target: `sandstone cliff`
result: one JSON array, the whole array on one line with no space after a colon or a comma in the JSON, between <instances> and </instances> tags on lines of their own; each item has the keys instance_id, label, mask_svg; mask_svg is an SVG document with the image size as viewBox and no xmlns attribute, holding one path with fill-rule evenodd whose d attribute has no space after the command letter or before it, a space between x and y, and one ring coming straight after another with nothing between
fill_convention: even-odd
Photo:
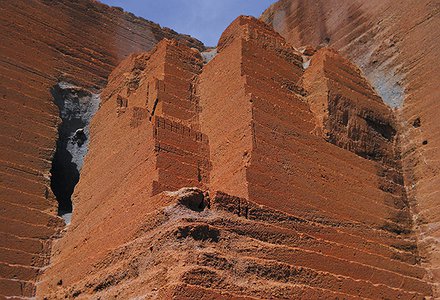
<instances>
[{"instance_id":1,"label":"sandstone cliff","mask_svg":"<svg viewBox=\"0 0 440 300\"><path fill-rule=\"evenodd\" d=\"M50 171L58 137L59 110L51 93L58 82L64 81L80 87L72 90L75 94L92 95L87 89L95 91L104 87L108 76L115 66L130 53L149 50L162 38L174 38L202 50L203 45L191 37L180 35L170 30L117 9L108 7L92 0L59 1L41 0L0 1L1 38L0 87L1 98L0 183L0 296L32 296L35 292L35 280L44 266L48 263L50 250L50 237L65 225L57 215L57 202L51 191Z\"/></svg>"},{"instance_id":2,"label":"sandstone cliff","mask_svg":"<svg viewBox=\"0 0 440 300\"><path fill-rule=\"evenodd\" d=\"M2 120L0 158L0 299L114 299L426 299L438 297L438 174L437 99L439 5L436 0L408 1L325 1L281 0L269 8L259 20L241 15L224 31L216 48L207 52L200 41L92 0L21 0L0 2Z\"/></svg>"},{"instance_id":3,"label":"sandstone cliff","mask_svg":"<svg viewBox=\"0 0 440 300\"><path fill-rule=\"evenodd\" d=\"M325 1L281 0L274 4L260 18L270 24L291 43L298 46L307 45L329 45L345 55L358 65L386 103L398 109L396 113L401 142L402 158L406 187L411 205L424 265L429 269L432 280L437 285L440 281L440 251L438 239L440 234L439 217L439 192L440 180L439 141L438 132L440 123L437 119L440 77L437 72L440 61L439 48L440 4L437 0L407 1L402 2L390 0L367 1L335 0Z\"/></svg>"},{"instance_id":4,"label":"sandstone cliff","mask_svg":"<svg viewBox=\"0 0 440 300\"><path fill-rule=\"evenodd\" d=\"M312 56L312 65L304 71L302 55L267 25L251 17L239 17L224 32L218 44L218 53L207 65L198 51L175 41L163 40L151 52L130 56L112 72L108 85L102 93L102 106L92 121L90 149L73 199L75 207L73 220L61 239L54 244L51 263L39 282L36 296L51 299L101 297L176 299L323 299L421 299L432 294L426 271L421 266L402 177L395 122L392 110L384 104L357 67L331 49L322 49Z\"/></svg>"}]
</instances>

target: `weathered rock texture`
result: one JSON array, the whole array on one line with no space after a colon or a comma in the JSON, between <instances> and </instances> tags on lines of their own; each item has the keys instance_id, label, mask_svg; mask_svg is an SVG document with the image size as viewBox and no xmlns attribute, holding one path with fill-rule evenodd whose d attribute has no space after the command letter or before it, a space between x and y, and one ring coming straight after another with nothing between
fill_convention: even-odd
<instances>
[{"instance_id":1,"label":"weathered rock texture","mask_svg":"<svg viewBox=\"0 0 440 300\"><path fill-rule=\"evenodd\" d=\"M203 63L199 52L175 41L161 41L152 52L133 56L123 62L110 76L108 87L102 93L102 106L92 121L92 139L90 148L74 198L75 213L65 237L54 245L51 266L45 275L39 291L40 295L55 295L59 288L61 293L70 295L105 289L107 284L101 287L104 271L109 276L124 276L116 281L136 277L137 267L110 271L106 268L116 268L118 258L112 258L116 249L125 247L127 243L135 243L137 237L144 237L143 232L159 229L163 217L158 217L172 197L165 197L159 192L177 190L186 186L207 189L210 168L208 138L199 131L200 125L198 121L199 102L195 92L194 80L201 71ZM189 208L202 211L205 206L203 193L200 199L183 201ZM125 254L132 259L139 254L130 251ZM73 253L84 253L84 258L80 260ZM126 278L125 272L136 272ZM119 290L122 295L127 295L125 291ZM152 288L161 286L156 283ZM166 254L164 259L171 259ZM109 260L114 261L100 265Z\"/></svg>"},{"instance_id":2,"label":"weathered rock texture","mask_svg":"<svg viewBox=\"0 0 440 300\"><path fill-rule=\"evenodd\" d=\"M439 222L440 198L440 167L439 152L440 140L438 134L440 123L437 119L440 77L438 71L440 63L439 42L440 12L440 2L435 0L407 1L379 0L375 1L327 0L310 1L296 0L282 0L271 6L260 18L270 24L293 45L311 45L315 47L324 44L328 44L345 55L358 65L386 103L399 108L396 113L401 142L403 167L406 187L411 204L424 266L428 269L433 282L438 285L440 281L440 249L439 245L440 229Z\"/></svg>"},{"instance_id":3,"label":"weathered rock texture","mask_svg":"<svg viewBox=\"0 0 440 300\"><path fill-rule=\"evenodd\" d=\"M333 50L323 49L312 56L312 64L305 72L302 55L266 24L250 17L239 17L224 31L217 48L218 54L205 66L199 52L175 41L163 40L151 52L131 56L115 69L102 96L102 106L92 121L90 148L74 198L74 217L64 236L54 244L51 263L39 282L37 297L51 299L84 298L197 299L422 299L433 294L426 271L421 265L401 170L396 122L391 109L384 104L356 67Z\"/></svg>"},{"instance_id":4,"label":"weathered rock texture","mask_svg":"<svg viewBox=\"0 0 440 300\"><path fill-rule=\"evenodd\" d=\"M51 94L52 88L60 81L66 81L86 89L99 89L105 86L107 77L116 65L130 53L149 50L162 38L174 38L192 46L202 49L201 43L187 36L183 36L145 20L90 0L61 1L39 0L0 1L1 42L0 83L1 106L0 173L0 298L7 296L32 296L35 291L35 279L49 260L50 239L64 224L57 214L57 203L50 188L50 171L58 134L57 129L60 122L58 109Z\"/></svg>"}]
</instances>

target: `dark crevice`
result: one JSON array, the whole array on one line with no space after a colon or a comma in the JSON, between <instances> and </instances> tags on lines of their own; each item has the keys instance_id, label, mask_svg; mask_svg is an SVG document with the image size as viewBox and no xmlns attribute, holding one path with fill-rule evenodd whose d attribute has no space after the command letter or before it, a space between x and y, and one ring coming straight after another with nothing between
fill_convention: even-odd
<instances>
[{"instance_id":1,"label":"dark crevice","mask_svg":"<svg viewBox=\"0 0 440 300\"><path fill-rule=\"evenodd\" d=\"M153 105L153 106L150 118L149 118L151 122L153 115L154 117L155 111L156 110L159 100L159 99L156 99Z\"/></svg>"},{"instance_id":2,"label":"dark crevice","mask_svg":"<svg viewBox=\"0 0 440 300\"><path fill-rule=\"evenodd\" d=\"M192 195L184 197L180 200L181 203L188 208L194 211L198 211L199 212L204 210L206 206L206 204L204 200L204 196L203 193L199 193L199 194Z\"/></svg>"},{"instance_id":3,"label":"dark crevice","mask_svg":"<svg viewBox=\"0 0 440 300\"><path fill-rule=\"evenodd\" d=\"M79 180L79 173L76 164L71 162L72 156L66 149L66 142L60 134L60 138L57 144L57 149L52 162L51 175L51 188L58 202L58 214L63 215L67 213L71 213L73 209L71 199L74 189Z\"/></svg>"},{"instance_id":4,"label":"dark crevice","mask_svg":"<svg viewBox=\"0 0 440 300\"><path fill-rule=\"evenodd\" d=\"M343 115L342 116L342 123L345 127L346 126L348 125L349 117L349 113L348 111L344 111Z\"/></svg>"},{"instance_id":5,"label":"dark crevice","mask_svg":"<svg viewBox=\"0 0 440 300\"><path fill-rule=\"evenodd\" d=\"M392 141L394 137L396 134L396 130L389 123L385 123L375 119L368 117L365 118L365 119L369 127L370 127L375 131L377 132L388 141Z\"/></svg>"},{"instance_id":6,"label":"dark crevice","mask_svg":"<svg viewBox=\"0 0 440 300\"><path fill-rule=\"evenodd\" d=\"M198 161L197 172L198 182L202 182L202 174L200 166L200 164Z\"/></svg>"},{"instance_id":7,"label":"dark crevice","mask_svg":"<svg viewBox=\"0 0 440 300\"><path fill-rule=\"evenodd\" d=\"M60 117L62 121L58 129L58 138L56 150L53 158L51 172L51 188L58 202L58 214L61 216L71 213L73 209L71 197L78 182L80 177L80 172L88 146L89 123L93 115L99 107L99 97L86 90L64 83L60 83L52 88L51 92L55 103L58 107L60 111Z\"/></svg>"},{"instance_id":8,"label":"dark crevice","mask_svg":"<svg viewBox=\"0 0 440 300\"><path fill-rule=\"evenodd\" d=\"M421 125L421 120L419 117L417 118L413 121L413 127L415 128L419 128Z\"/></svg>"},{"instance_id":9,"label":"dark crevice","mask_svg":"<svg viewBox=\"0 0 440 300\"><path fill-rule=\"evenodd\" d=\"M197 241L204 241L219 242L220 238L220 231L213 227L206 224L196 224L194 225L190 225L179 227L176 233L178 238L181 239L191 238Z\"/></svg>"}]
</instances>

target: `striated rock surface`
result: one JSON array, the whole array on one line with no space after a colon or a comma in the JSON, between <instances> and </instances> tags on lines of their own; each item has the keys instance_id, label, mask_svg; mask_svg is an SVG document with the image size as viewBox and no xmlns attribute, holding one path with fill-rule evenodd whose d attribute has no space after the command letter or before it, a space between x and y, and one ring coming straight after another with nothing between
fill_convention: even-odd
<instances>
[{"instance_id":1,"label":"striated rock surface","mask_svg":"<svg viewBox=\"0 0 440 300\"><path fill-rule=\"evenodd\" d=\"M35 292L35 280L49 260L51 237L65 225L57 215L57 202L51 190L50 172L58 138L59 110L54 100L57 82L67 82L74 86L76 95L90 95L105 86L107 77L116 65L130 53L149 50L162 38L174 38L193 47L203 49L203 45L191 37L180 35L158 25L91 0L60 1L40 0L0 1L1 42L0 81L1 116L0 163L0 297L13 296L31 297ZM58 190L72 189L62 178Z\"/></svg>"},{"instance_id":2,"label":"striated rock surface","mask_svg":"<svg viewBox=\"0 0 440 300\"><path fill-rule=\"evenodd\" d=\"M240 16L226 29L215 48L207 49L197 40L93 0L16 0L0 2L1 69L0 216L0 299L294 299L432 299L440 298L439 187L438 95L439 1L345 0L279 0L258 19Z\"/></svg>"},{"instance_id":3,"label":"striated rock surface","mask_svg":"<svg viewBox=\"0 0 440 300\"><path fill-rule=\"evenodd\" d=\"M93 120L91 128L92 132L90 148L74 198L75 211L71 225L67 230L66 236L54 245L54 254L50 268L46 273L40 289L41 295L50 295L51 291L63 288L81 280L89 285L91 280L103 279L94 277L96 265L105 260L114 249L129 243L144 230L146 220L153 217L151 226L160 221L155 219L156 211L171 200L162 195L161 191L174 191L186 186L207 188L210 168L208 138L199 131L198 112L198 99L195 95L192 83L201 70L202 60L199 52L175 41L164 40L152 52L138 55L133 55L122 63L110 76L108 87L102 93L102 105ZM183 202L191 208L203 210L204 205L199 203L194 204ZM73 253L84 253L85 257L79 261ZM79 291L70 289L68 295L72 296ZM57 286L60 279L63 284ZM80 293L88 292L80 289Z\"/></svg>"},{"instance_id":4,"label":"striated rock surface","mask_svg":"<svg viewBox=\"0 0 440 300\"><path fill-rule=\"evenodd\" d=\"M440 3L435 0L413 0L400 2L391 0L363 1L335 0L326 1L281 0L274 4L260 17L294 45L310 45L315 48L329 45L348 57L359 66L383 100L391 106L397 108L397 128L401 139L402 159L406 188L413 212L416 231L424 266L428 269L433 283L437 285L440 281L439 212L440 207L439 203L440 169L438 132L440 124L437 119L440 78L437 67L440 63L439 47ZM440 293L437 286L437 298Z\"/></svg>"},{"instance_id":5,"label":"striated rock surface","mask_svg":"<svg viewBox=\"0 0 440 300\"><path fill-rule=\"evenodd\" d=\"M298 51L268 25L251 17L239 17L224 31L217 48L218 54L207 63L198 51L176 41L163 40L150 52L130 56L113 71L101 96L101 107L92 121L90 147L73 200L75 208L71 224L53 245L51 262L38 283L37 298L58 299L70 298L201 299L422 299L433 295L427 272L421 263L406 192L403 184L397 123L392 110L386 106L356 66L331 49ZM305 69L303 56L311 56L311 64Z\"/></svg>"}]
</instances>

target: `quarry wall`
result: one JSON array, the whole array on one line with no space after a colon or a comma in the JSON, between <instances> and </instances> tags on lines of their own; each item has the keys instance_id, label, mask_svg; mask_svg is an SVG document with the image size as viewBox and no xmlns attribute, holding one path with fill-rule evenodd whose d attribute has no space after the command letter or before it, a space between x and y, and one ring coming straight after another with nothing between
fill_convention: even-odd
<instances>
[{"instance_id":1,"label":"quarry wall","mask_svg":"<svg viewBox=\"0 0 440 300\"><path fill-rule=\"evenodd\" d=\"M19 0L15 1L4 1L0 2L1 42L0 84L2 109L1 115L0 168L1 183L0 240L0 296L32 296L35 292L35 280L49 260L50 252L50 240L65 224L58 216L58 205L51 188L52 157L55 153L61 116L52 93L59 82L65 82L77 87L76 95L96 93L106 85L107 77L116 65L130 53L149 50L163 37L174 38L202 50L202 44L189 36L179 35L173 31L134 16L116 8L112 8L91 0L67 1Z\"/></svg>"},{"instance_id":2,"label":"quarry wall","mask_svg":"<svg viewBox=\"0 0 440 300\"><path fill-rule=\"evenodd\" d=\"M393 113L364 78L358 68L333 50L324 48L312 56L312 64L304 70L302 55L267 25L251 17L239 17L225 31L218 44L218 53L207 65L198 51L175 41L163 40L150 52L131 56L112 72L108 85L101 95L103 103L92 122L90 148L74 198L75 210L71 225L54 245L51 263L38 283L37 296L51 299L77 297L112 297L116 296L167 299L206 299L303 298L381 298L422 299L433 294L426 270L422 267L403 181ZM75 253L81 253L85 258L78 261Z\"/></svg>"},{"instance_id":3,"label":"quarry wall","mask_svg":"<svg viewBox=\"0 0 440 300\"><path fill-rule=\"evenodd\" d=\"M0 134L0 299L32 297L39 299L89 298L204 299L318 299L421 299L438 296L439 269L438 224L438 123L436 116L438 44L439 6L436 0L408 1L320 1L280 0L257 19L241 16L224 31L215 50L205 54L202 42L93 0L21 0L0 2L2 128ZM68 173L57 161L72 165Z\"/></svg>"},{"instance_id":4,"label":"quarry wall","mask_svg":"<svg viewBox=\"0 0 440 300\"><path fill-rule=\"evenodd\" d=\"M429 270L433 282L437 284L440 280L438 263L439 253L438 240L440 227L438 225L438 211L440 167L438 157L439 140L437 132L440 124L435 117L439 105L437 100L439 96L439 78L436 66L440 64L438 50L440 18L439 19L440 4L434 0L397 2L393 1L320 1L280 0L273 5L260 17L293 44L297 46L311 45L315 47L319 45L329 45L349 58L358 65L377 92L388 105L397 109L396 120L401 142L403 168L406 188L413 212L413 216L424 263Z\"/></svg>"}]
</instances>

